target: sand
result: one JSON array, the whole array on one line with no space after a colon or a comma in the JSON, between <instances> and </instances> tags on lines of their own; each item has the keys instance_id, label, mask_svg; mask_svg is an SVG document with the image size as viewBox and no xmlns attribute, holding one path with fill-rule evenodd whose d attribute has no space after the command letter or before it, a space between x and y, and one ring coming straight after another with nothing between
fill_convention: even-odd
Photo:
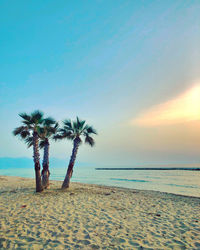
<instances>
[{"instance_id":1,"label":"sand","mask_svg":"<svg viewBox=\"0 0 200 250\"><path fill-rule=\"evenodd\" d=\"M34 180L27 178L0 176L0 249L200 249L200 198L190 197L151 191L144 191L84 184L76 183L72 183L70 188L66 191L60 191L61 182L55 181L51 181L51 189L41 193L34 193Z\"/></svg>"}]
</instances>

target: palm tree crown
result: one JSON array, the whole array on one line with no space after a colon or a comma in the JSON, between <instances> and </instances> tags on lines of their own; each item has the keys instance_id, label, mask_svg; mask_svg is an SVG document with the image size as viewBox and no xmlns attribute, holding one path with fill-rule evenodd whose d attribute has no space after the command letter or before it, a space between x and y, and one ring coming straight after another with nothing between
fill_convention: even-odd
<instances>
[{"instance_id":1,"label":"palm tree crown","mask_svg":"<svg viewBox=\"0 0 200 250\"><path fill-rule=\"evenodd\" d=\"M29 145L29 141L28 138L31 137L31 132L35 132L39 134L41 129L41 125L43 121L43 112L42 112L38 110L36 111L35 111L29 115L26 113L20 113L19 116L23 119L22 122L25 125L15 128L13 132L13 134L16 136L18 136L22 139L28 139L24 141L28 144L28 148L29 147L33 144Z\"/></svg>"},{"instance_id":2,"label":"palm tree crown","mask_svg":"<svg viewBox=\"0 0 200 250\"><path fill-rule=\"evenodd\" d=\"M47 140L47 139L51 139L53 135L55 135L58 130L59 124L58 126L58 122L56 122L53 118L49 117L45 119L44 118L42 125L43 125L41 129L40 130L40 148L43 148L44 147Z\"/></svg>"},{"instance_id":3,"label":"palm tree crown","mask_svg":"<svg viewBox=\"0 0 200 250\"><path fill-rule=\"evenodd\" d=\"M45 145L47 141L47 139L53 138L51 137L55 134L56 134L57 131L59 126L58 123L53 118L49 117L44 119L43 120L39 128L37 129L39 138L40 140L39 146L40 148L44 148ZM30 135L25 138L25 141L28 147L34 146L33 145L33 136Z\"/></svg>"},{"instance_id":4,"label":"palm tree crown","mask_svg":"<svg viewBox=\"0 0 200 250\"><path fill-rule=\"evenodd\" d=\"M85 120L82 120L77 117L75 121L72 121L69 119L63 121L63 128L62 128L58 130L58 134L54 136L55 141L56 140L58 139L62 139L66 138L75 141L80 145L82 142L82 137L84 137L84 141L85 143L91 145L89 146L94 146L95 143L94 140L91 135L93 134L97 134L96 130L91 126L87 125Z\"/></svg>"}]
</instances>

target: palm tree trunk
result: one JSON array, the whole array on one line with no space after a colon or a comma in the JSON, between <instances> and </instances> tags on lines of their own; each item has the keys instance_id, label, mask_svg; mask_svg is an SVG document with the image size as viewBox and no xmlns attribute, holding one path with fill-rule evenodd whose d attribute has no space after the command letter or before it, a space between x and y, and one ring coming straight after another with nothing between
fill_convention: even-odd
<instances>
[{"instance_id":1,"label":"palm tree trunk","mask_svg":"<svg viewBox=\"0 0 200 250\"><path fill-rule=\"evenodd\" d=\"M78 150L79 144L79 140L76 140L75 138L74 143L72 153L68 167L67 173L64 180L62 185L62 189L64 189L69 188L70 180L72 176L73 172L73 169L75 162Z\"/></svg>"},{"instance_id":2,"label":"palm tree trunk","mask_svg":"<svg viewBox=\"0 0 200 250\"><path fill-rule=\"evenodd\" d=\"M33 135L33 156L35 167L35 171L36 187L36 192L40 192L43 191L41 176L40 171L40 162L39 149L38 145L39 141L37 132L34 132Z\"/></svg>"},{"instance_id":3,"label":"palm tree trunk","mask_svg":"<svg viewBox=\"0 0 200 250\"><path fill-rule=\"evenodd\" d=\"M49 142L47 138L44 146L43 164L42 177L42 183L44 189L49 188L49 178L50 174L49 167Z\"/></svg>"}]
</instances>

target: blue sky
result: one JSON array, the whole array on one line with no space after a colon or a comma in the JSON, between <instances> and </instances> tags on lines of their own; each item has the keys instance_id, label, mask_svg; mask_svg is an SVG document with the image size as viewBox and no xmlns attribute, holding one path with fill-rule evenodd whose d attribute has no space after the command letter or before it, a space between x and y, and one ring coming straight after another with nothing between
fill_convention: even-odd
<instances>
[{"instance_id":1,"label":"blue sky","mask_svg":"<svg viewBox=\"0 0 200 250\"><path fill-rule=\"evenodd\" d=\"M178 97L200 83L200 73L199 69L200 61L200 32L199 28L200 18L200 1L124 1L117 0L99 1L7 1L1 0L0 5L0 31L1 35L0 44L0 112L1 118L0 131L2 132L0 144L0 156L7 156L16 157L32 155L31 150L27 150L24 144L11 135L12 129L21 123L17 115L21 111L29 112L39 109L59 120L78 115L96 127L99 132L97 139L96 147L92 149L83 146L80 151L79 160L97 163L101 161L110 164L121 164L130 165L134 162L145 161L199 161L200 138L196 134L200 127L198 119L190 122L177 122L172 125L149 127L142 127L130 124L131 120L135 119L152 107L156 107ZM70 155L71 146L69 142L60 142L52 145L52 156L64 158Z\"/></svg>"}]
</instances>

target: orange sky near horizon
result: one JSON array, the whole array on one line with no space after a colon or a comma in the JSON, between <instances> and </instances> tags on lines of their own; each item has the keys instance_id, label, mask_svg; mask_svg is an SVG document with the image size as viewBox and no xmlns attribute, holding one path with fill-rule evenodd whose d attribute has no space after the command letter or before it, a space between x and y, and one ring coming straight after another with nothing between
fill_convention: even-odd
<instances>
[{"instance_id":1,"label":"orange sky near horizon","mask_svg":"<svg viewBox=\"0 0 200 250\"><path fill-rule=\"evenodd\" d=\"M148 109L140 114L135 118L131 120L131 124L134 125L147 127L158 126L177 124L200 120L200 84L195 84L195 85L183 93L172 99L158 105L153 106L152 108Z\"/></svg>"}]
</instances>

